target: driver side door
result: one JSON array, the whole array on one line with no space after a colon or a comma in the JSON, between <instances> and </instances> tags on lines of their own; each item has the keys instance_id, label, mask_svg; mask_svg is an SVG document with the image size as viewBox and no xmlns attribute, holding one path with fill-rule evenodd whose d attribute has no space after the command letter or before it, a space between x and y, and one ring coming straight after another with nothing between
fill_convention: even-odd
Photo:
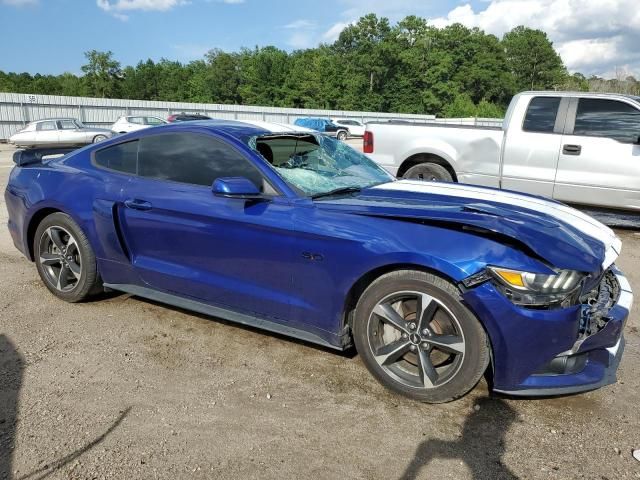
<instances>
[{"instance_id":1,"label":"driver side door","mask_svg":"<svg viewBox=\"0 0 640 480\"><path fill-rule=\"evenodd\" d=\"M281 195L267 182L248 156L222 139L209 134L185 132L172 132L145 136L139 139L137 175L130 178L123 190L122 229L132 263L142 283L153 289L191 298L232 310L266 318L283 321L288 320L292 287L292 253L293 235L291 205L288 199ZM248 177L264 194L266 199L258 201L218 197L212 193L211 186L216 177Z\"/></svg>"}]
</instances>

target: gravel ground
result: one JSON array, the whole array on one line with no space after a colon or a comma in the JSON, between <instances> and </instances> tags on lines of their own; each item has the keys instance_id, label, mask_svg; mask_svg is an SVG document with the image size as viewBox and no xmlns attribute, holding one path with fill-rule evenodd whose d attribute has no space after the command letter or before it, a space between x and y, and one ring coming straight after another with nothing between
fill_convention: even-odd
<instances>
[{"instance_id":1,"label":"gravel ground","mask_svg":"<svg viewBox=\"0 0 640 480\"><path fill-rule=\"evenodd\" d=\"M91 303L70 305L56 299L41 285L34 266L14 249L6 228L0 228L0 478L24 479L183 478L338 478L361 479L393 478L510 479L640 479L640 463L632 458L632 450L640 447L639 397L640 343L637 305L626 328L627 347L619 373L619 383L591 393L554 399L521 400L489 396L484 382L461 401L439 406L422 405L389 393L370 376L357 355L342 354L125 295L112 295ZM625 245L619 263L634 285L640 285L640 233L619 231ZM9 147L0 145L0 187L3 192L11 166ZM4 201L0 200L0 222L5 225L7 217Z\"/></svg>"}]
</instances>

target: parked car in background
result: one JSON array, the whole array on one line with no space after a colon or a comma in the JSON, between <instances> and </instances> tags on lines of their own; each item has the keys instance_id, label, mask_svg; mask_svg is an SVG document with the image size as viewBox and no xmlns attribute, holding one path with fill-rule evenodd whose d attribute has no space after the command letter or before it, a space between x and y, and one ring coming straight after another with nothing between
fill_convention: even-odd
<instances>
[{"instance_id":1,"label":"parked car in background","mask_svg":"<svg viewBox=\"0 0 640 480\"><path fill-rule=\"evenodd\" d=\"M205 115L199 114L188 114L183 112L179 114L173 114L166 118L169 123L186 121L203 120L211 120L211 118Z\"/></svg>"},{"instance_id":2,"label":"parked car in background","mask_svg":"<svg viewBox=\"0 0 640 480\"><path fill-rule=\"evenodd\" d=\"M44 285L58 298L75 303L108 288L342 350L354 344L365 365L380 383L401 394L424 402L446 402L466 394L487 371L492 389L519 395L546 395L591 390L612 382L624 348L623 330L633 299L628 281L615 265L622 243L613 231L579 211L543 198L475 186L394 179L388 172L349 145L323 134L266 122L212 121L177 123L127 134L46 162L33 150L17 151L5 195L9 229L15 246L34 263Z\"/></svg>"},{"instance_id":3,"label":"parked car in background","mask_svg":"<svg viewBox=\"0 0 640 480\"><path fill-rule=\"evenodd\" d=\"M156 126L168 123L166 120L153 116L122 116L111 126L111 130L116 133L126 133L154 126Z\"/></svg>"},{"instance_id":4,"label":"parked car in background","mask_svg":"<svg viewBox=\"0 0 640 480\"><path fill-rule=\"evenodd\" d=\"M307 128L313 130L335 137L340 140L345 140L348 138L349 132L346 126L341 126L337 125L327 118L318 118L306 117L297 119L294 121L294 125Z\"/></svg>"},{"instance_id":5,"label":"parked car in background","mask_svg":"<svg viewBox=\"0 0 640 480\"><path fill-rule=\"evenodd\" d=\"M357 120L349 119L334 118L332 121L335 124L348 130L348 137L363 137L365 130L365 125Z\"/></svg>"},{"instance_id":6,"label":"parked car in background","mask_svg":"<svg viewBox=\"0 0 640 480\"><path fill-rule=\"evenodd\" d=\"M513 190L549 197L573 205L640 211L640 97L612 94L553 92L524 92L513 97L502 127L481 127L439 124L412 124L392 122L373 122L367 124L363 146L364 152L394 175L404 178L460 182Z\"/></svg>"},{"instance_id":7,"label":"parked car in background","mask_svg":"<svg viewBox=\"0 0 640 480\"><path fill-rule=\"evenodd\" d=\"M80 146L93 143L97 143L110 138L113 134L112 130L84 126L80 121L70 118L55 118L35 121L30 123L21 130L17 132L9 138L9 142L18 146L24 147L41 146Z\"/></svg>"}]
</instances>

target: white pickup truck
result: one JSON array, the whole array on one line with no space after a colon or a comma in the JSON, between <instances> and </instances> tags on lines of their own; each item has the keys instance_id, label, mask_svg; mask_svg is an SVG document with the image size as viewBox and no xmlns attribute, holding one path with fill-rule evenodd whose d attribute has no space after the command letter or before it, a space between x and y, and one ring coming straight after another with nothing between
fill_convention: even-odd
<instances>
[{"instance_id":1,"label":"white pickup truck","mask_svg":"<svg viewBox=\"0 0 640 480\"><path fill-rule=\"evenodd\" d=\"M628 210L640 212L640 98L625 95L557 92L523 92L512 99L501 128L452 125L448 124L367 123L362 150L397 177L466 183L514 190L550 197L569 204Z\"/></svg>"}]
</instances>

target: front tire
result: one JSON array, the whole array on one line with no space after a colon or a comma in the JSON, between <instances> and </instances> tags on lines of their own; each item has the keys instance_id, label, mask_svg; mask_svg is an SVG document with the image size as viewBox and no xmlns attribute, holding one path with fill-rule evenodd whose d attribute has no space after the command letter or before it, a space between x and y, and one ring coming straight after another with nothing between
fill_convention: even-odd
<instances>
[{"instance_id":1,"label":"front tire","mask_svg":"<svg viewBox=\"0 0 640 480\"><path fill-rule=\"evenodd\" d=\"M70 216L60 212L48 216L39 224L34 237L34 254L37 271L46 287L57 297L72 303L83 301L102 290L102 282L98 273L95 255L84 232Z\"/></svg>"},{"instance_id":2,"label":"front tire","mask_svg":"<svg viewBox=\"0 0 640 480\"><path fill-rule=\"evenodd\" d=\"M415 179L428 181L447 182L452 182L453 178L449 171L444 167L435 163L428 162L426 163L421 163L408 169L403 176L404 179Z\"/></svg>"},{"instance_id":3,"label":"front tire","mask_svg":"<svg viewBox=\"0 0 640 480\"><path fill-rule=\"evenodd\" d=\"M460 293L454 285L439 277L422 271L400 270L383 275L371 284L362 295L355 310L353 332L355 345L367 368L382 385L407 397L428 403L441 403L454 400L464 395L477 384L489 364L490 350L487 336L481 324L470 310L462 303Z\"/></svg>"},{"instance_id":4,"label":"front tire","mask_svg":"<svg viewBox=\"0 0 640 480\"><path fill-rule=\"evenodd\" d=\"M337 134L337 139L341 141L343 141L347 139L348 135L349 134L345 131L339 131Z\"/></svg>"}]
</instances>

